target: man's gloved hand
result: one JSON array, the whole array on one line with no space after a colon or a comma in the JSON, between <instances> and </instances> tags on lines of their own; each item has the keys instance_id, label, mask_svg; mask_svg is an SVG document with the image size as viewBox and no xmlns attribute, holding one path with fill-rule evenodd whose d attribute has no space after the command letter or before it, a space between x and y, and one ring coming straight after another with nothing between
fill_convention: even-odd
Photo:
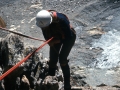
<instances>
[{"instance_id":1,"label":"man's gloved hand","mask_svg":"<svg viewBox=\"0 0 120 90\"><path fill-rule=\"evenodd\" d=\"M55 44L60 43L60 40L56 39L58 40L54 39L48 43L51 47L52 46Z\"/></svg>"}]
</instances>

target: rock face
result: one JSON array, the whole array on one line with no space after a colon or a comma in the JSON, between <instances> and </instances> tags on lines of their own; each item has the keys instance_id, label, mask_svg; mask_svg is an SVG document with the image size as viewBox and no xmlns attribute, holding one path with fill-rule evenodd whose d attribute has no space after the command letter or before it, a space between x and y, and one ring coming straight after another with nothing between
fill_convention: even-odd
<instances>
[{"instance_id":1,"label":"rock face","mask_svg":"<svg viewBox=\"0 0 120 90\"><path fill-rule=\"evenodd\" d=\"M9 35L5 38L1 39L0 46L0 59L1 57L0 62L1 62L0 65L3 71L2 70L3 74L5 72L17 63L24 58L24 45L22 41L22 38L16 35L11 34ZM15 81L18 76L23 73L23 66L25 65L22 65L14 71L9 75L6 77L5 77L4 81L5 89L7 90L11 88L11 89L15 87ZM14 83L9 83L12 82Z\"/></svg>"},{"instance_id":2,"label":"rock face","mask_svg":"<svg viewBox=\"0 0 120 90\"><path fill-rule=\"evenodd\" d=\"M28 90L32 89L39 90L48 90L50 87L50 90L58 90L59 88L59 81L63 81L63 78L61 74L59 73L57 73L59 71L56 71L56 75L55 77L46 76L48 75L48 70L49 66L48 65L49 61L47 60L42 60L42 55L41 57L39 53L35 53L34 55L29 58L28 59L27 61L21 64L21 65L8 75L0 82L1 86L0 88L4 90ZM0 67L1 75L15 65L24 58L30 53L32 52L37 48L33 47L24 47L24 44L22 40L23 40L20 36L12 34L8 34L6 38L1 39L0 44ZM4 83L2 82L3 80L4 82Z\"/></svg>"}]
</instances>

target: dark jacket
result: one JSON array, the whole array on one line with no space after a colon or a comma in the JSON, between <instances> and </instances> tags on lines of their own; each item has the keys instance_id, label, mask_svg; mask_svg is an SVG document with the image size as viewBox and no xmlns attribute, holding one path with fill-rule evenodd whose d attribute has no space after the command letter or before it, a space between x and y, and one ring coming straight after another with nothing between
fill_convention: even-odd
<instances>
[{"instance_id":1,"label":"dark jacket","mask_svg":"<svg viewBox=\"0 0 120 90\"><path fill-rule=\"evenodd\" d=\"M57 16L57 22L52 22L48 27L44 28L42 28L42 31L45 39L47 40L52 37L54 37L54 39L58 39L59 40L64 41L68 40L72 38L74 33L72 28L70 27L70 23L66 15L65 15L61 13L56 12Z\"/></svg>"}]
</instances>

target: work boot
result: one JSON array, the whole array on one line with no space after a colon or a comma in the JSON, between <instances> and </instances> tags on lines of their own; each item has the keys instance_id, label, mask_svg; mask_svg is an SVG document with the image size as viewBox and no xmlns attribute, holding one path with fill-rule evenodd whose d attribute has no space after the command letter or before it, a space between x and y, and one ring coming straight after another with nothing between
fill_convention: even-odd
<instances>
[{"instance_id":1,"label":"work boot","mask_svg":"<svg viewBox=\"0 0 120 90\"><path fill-rule=\"evenodd\" d=\"M48 75L53 76L55 76L56 67L54 68L49 67Z\"/></svg>"}]
</instances>

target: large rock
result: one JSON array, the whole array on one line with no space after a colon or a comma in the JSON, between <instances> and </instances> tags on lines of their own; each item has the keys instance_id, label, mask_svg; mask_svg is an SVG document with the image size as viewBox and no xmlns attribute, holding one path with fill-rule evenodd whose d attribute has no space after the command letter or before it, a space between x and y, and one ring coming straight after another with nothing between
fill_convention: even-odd
<instances>
[{"instance_id":1,"label":"large rock","mask_svg":"<svg viewBox=\"0 0 120 90\"><path fill-rule=\"evenodd\" d=\"M59 86L58 81L56 76L47 76L43 82L42 89L43 90L58 90L59 88Z\"/></svg>"},{"instance_id":2,"label":"large rock","mask_svg":"<svg viewBox=\"0 0 120 90\"><path fill-rule=\"evenodd\" d=\"M56 76L54 78L50 78L50 76L48 76L49 62L49 60L47 59L44 60L41 53L37 52L35 54L30 57L29 57L27 61L22 63L21 65L14 70L4 78L3 79L0 83L0 88L4 90L4 86L5 88L5 90L28 90L32 89L39 90L48 90L48 88L52 88L49 90L58 90L59 88L59 82L63 82L62 72L61 74L59 71L59 69L56 70ZM8 70L14 66L19 62L24 59L27 55L33 52L36 48L34 47L28 46L24 46L23 38L17 35L13 34L8 34L7 37L1 39L0 44L0 73L2 74L6 72ZM4 82L4 83L2 82L3 80Z\"/></svg>"},{"instance_id":3,"label":"large rock","mask_svg":"<svg viewBox=\"0 0 120 90\"><path fill-rule=\"evenodd\" d=\"M28 55L30 53L34 50L36 49L32 47L30 47L24 48L23 38L17 35L12 34L8 34L10 35L7 35L7 37L1 39L0 44L0 66L2 67L2 71L3 73L5 72L15 65ZM35 73L35 67L37 64L39 60L39 58L37 54L37 53L35 54L31 57L27 60L29 61L27 61L22 64L8 75L4 78L4 80L5 90L14 90L16 81L17 76L18 77L22 77L22 75L26 73L27 75L25 76L30 76L32 71L33 72Z\"/></svg>"}]
</instances>

